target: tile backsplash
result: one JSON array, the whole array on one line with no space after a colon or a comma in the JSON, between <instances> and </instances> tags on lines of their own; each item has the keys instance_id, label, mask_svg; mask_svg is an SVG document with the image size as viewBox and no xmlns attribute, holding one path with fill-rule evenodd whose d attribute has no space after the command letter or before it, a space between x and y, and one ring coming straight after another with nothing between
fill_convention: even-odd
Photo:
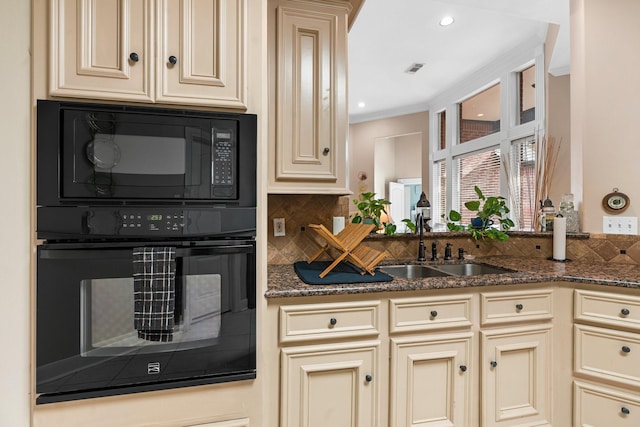
<instances>
[{"instance_id":1,"label":"tile backsplash","mask_svg":"<svg viewBox=\"0 0 640 427\"><path fill-rule=\"evenodd\" d=\"M268 195L268 264L287 264L306 259L315 253L323 241L307 228L307 224L323 224L331 231L334 216L342 216L349 222L349 209L352 197L348 196L316 195ZM539 258L549 258L552 254L552 234L514 232L510 235L510 239L504 242L484 241L476 242L464 233L426 233L425 240L427 257L431 256L431 242L438 240L438 253L442 259L445 243L451 243L453 248L453 257L457 256L458 247L475 256L506 255ZM640 236L593 234L583 234L575 236L569 235L567 239L567 258L574 260L597 261L632 264L640 264ZM376 236L366 239L366 244L380 250L386 250L390 257L396 259L410 259L417 256L418 238L413 235L399 235L395 237ZM273 218L284 218L286 235L282 237L273 237Z\"/></svg>"}]
</instances>

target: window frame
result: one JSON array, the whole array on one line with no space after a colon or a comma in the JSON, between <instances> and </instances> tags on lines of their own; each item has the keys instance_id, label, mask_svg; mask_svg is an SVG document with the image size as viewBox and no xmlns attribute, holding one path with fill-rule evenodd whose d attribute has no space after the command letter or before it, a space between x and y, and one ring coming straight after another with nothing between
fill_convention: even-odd
<instances>
[{"instance_id":1,"label":"window frame","mask_svg":"<svg viewBox=\"0 0 640 427\"><path fill-rule=\"evenodd\" d=\"M438 174L435 165L445 162L447 179L445 193L446 206L435 206L432 213L434 224L442 221L440 217L447 214L452 209L458 209L461 203L457 190L453 188L455 171L454 163L456 158L473 152L498 149L509 159L512 142L519 139L532 136L539 141L545 134L545 94L544 45L536 41L525 46L521 46L481 69L471 77L461 82L451 89L443 92L430 103L429 111L441 112L446 110L446 149L440 149L440 131L439 114L430 114L429 139L429 174L432 178L429 184L429 200L440 200L439 182L435 178ZM501 85L500 94L501 128L498 132L459 144L459 103L498 83ZM519 82L518 73L535 64L535 120L523 124L519 124ZM504 168L500 167L500 195L508 199L509 204L513 203L509 196L508 184Z\"/></svg>"}]
</instances>

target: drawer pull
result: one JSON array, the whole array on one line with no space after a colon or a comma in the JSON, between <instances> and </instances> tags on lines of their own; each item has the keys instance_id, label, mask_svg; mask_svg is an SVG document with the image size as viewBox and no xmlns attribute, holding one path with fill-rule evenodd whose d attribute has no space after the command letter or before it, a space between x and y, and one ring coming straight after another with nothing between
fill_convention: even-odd
<instances>
[{"instance_id":1,"label":"drawer pull","mask_svg":"<svg viewBox=\"0 0 640 427\"><path fill-rule=\"evenodd\" d=\"M624 316L628 316L630 314L630 310L626 308L622 308L624 309L621 309L621 314Z\"/></svg>"},{"instance_id":2,"label":"drawer pull","mask_svg":"<svg viewBox=\"0 0 640 427\"><path fill-rule=\"evenodd\" d=\"M490 363L491 367L495 368L496 366L497 368L497 361L491 361Z\"/></svg>"},{"instance_id":3,"label":"drawer pull","mask_svg":"<svg viewBox=\"0 0 640 427\"><path fill-rule=\"evenodd\" d=\"M176 57L172 55L172 56L169 57L168 60L170 64L175 65L177 62L177 57Z\"/></svg>"},{"instance_id":4,"label":"drawer pull","mask_svg":"<svg viewBox=\"0 0 640 427\"><path fill-rule=\"evenodd\" d=\"M431 317L433 318L437 317L438 313L437 311L433 310L430 313Z\"/></svg>"},{"instance_id":5,"label":"drawer pull","mask_svg":"<svg viewBox=\"0 0 640 427\"><path fill-rule=\"evenodd\" d=\"M523 304L516 304L515 308L517 309L515 310L521 311L523 308Z\"/></svg>"},{"instance_id":6,"label":"drawer pull","mask_svg":"<svg viewBox=\"0 0 640 427\"><path fill-rule=\"evenodd\" d=\"M330 323L331 326L335 326L337 323L337 319L335 318L331 318L329 323Z\"/></svg>"},{"instance_id":7,"label":"drawer pull","mask_svg":"<svg viewBox=\"0 0 640 427\"><path fill-rule=\"evenodd\" d=\"M368 374L365 377L366 382L371 382L373 379L372 375Z\"/></svg>"},{"instance_id":8,"label":"drawer pull","mask_svg":"<svg viewBox=\"0 0 640 427\"><path fill-rule=\"evenodd\" d=\"M466 372L467 370L467 366L465 365L460 365L460 367L459 367L462 372Z\"/></svg>"},{"instance_id":9,"label":"drawer pull","mask_svg":"<svg viewBox=\"0 0 640 427\"><path fill-rule=\"evenodd\" d=\"M621 349L623 353L630 353L631 350L630 347L626 346L622 346L622 349Z\"/></svg>"},{"instance_id":10,"label":"drawer pull","mask_svg":"<svg viewBox=\"0 0 640 427\"><path fill-rule=\"evenodd\" d=\"M621 410L622 413L626 415L630 414L630 410L628 408L624 407L622 407Z\"/></svg>"}]
</instances>

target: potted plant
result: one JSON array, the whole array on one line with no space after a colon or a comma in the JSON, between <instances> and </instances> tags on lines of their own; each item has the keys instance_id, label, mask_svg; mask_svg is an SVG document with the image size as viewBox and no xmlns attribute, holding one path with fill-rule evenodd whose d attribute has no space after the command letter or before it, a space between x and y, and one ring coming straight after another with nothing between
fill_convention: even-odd
<instances>
[{"instance_id":1,"label":"potted plant","mask_svg":"<svg viewBox=\"0 0 640 427\"><path fill-rule=\"evenodd\" d=\"M368 223L375 224L377 230L383 228L385 235L393 235L397 229L395 224L382 221L383 212L388 217L386 206L392 203L384 198L375 198L376 193L372 192L365 192L360 194L359 199L354 199L353 202L359 211L352 218L352 223Z\"/></svg>"},{"instance_id":2,"label":"potted plant","mask_svg":"<svg viewBox=\"0 0 640 427\"><path fill-rule=\"evenodd\" d=\"M509 238L507 231L514 226L514 222L506 216L510 211L506 203L506 198L499 196L485 196L478 186L474 186L474 190L477 196L477 200L469 201L463 204L469 211L476 212L476 217L471 219L471 223L465 226L459 223L462 218L461 214L455 210L451 210L447 218L447 226L450 231L470 231L473 238L476 240L487 238L503 241Z\"/></svg>"}]
</instances>

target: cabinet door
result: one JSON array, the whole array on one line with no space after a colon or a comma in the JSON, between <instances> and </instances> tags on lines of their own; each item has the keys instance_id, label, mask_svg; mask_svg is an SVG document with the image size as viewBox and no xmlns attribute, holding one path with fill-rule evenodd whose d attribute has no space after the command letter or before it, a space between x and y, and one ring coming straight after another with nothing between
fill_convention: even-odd
<instances>
[{"instance_id":1,"label":"cabinet door","mask_svg":"<svg viewBox=\"0 0 640 427\"><path fill-rule=\"evenodd\" d=\"M246 87L245 62L246 0L161 0L158 5L157 18L158 26L157 47L157 101L172 103L206 105L246 109Z\"/></svg>"},{"instance_id":2,"label":"cabinet door","mask_svg":"<svg viewBox=\"0 0 640 427\"><path fill-rule=\"evenodd\" d=\"M152 60L150 35L150 4L148 0L51 0L50 41L50 94L62 96L151 102Z\"/></svg>"},{"instance_id":3,"label":"cabinet door","mask_svg":"<svg viewBox=\"0 0 640 427\"><path fill-rule=\"evenodd\" d=\"M616 391L602 386L589 384L575 381L574 384L574 427L636 427L640 425L640 397L636 394L632 394Z\"/></svg>"},{"instance_id":4,"label":"cabinet door","mask_svg":"<svg viewBox=\"0 0 640 427\"><path fill-rule=\"evenodd\" d=\"M483 331L481 356L482 370L481 376L482 416L482 427L541 426L550 426L552 393L551 386L551 326L526 327Z\"/></svg>"},{"instance_id":5,"label":"cabinet door","mask_svg":"<svg viewBox=\"0 0 640 427\"><path fill-rule=\"evenodd\" d=\"M392 339L391 356L390 426L420 426L425 427L458 426L463 427L470 426L471 381L469 368L472 361L472 333L435 335Z\"/></svg>"},{"instance_id":6,"label":"cabinet door","mask_svg":"<svg viewBox=\"0 0 640 427\"><path fill-rule=\"evenodd\" d=\"M335 187L344 192L346 185L345 171L347 118L346 93L346 41L347 37L346 8L315 7L301 2L298 6L278 6L276 19L277 71L276 96L275 181L308 182L327 188Z\"/></svg>"},{"instance_id":7,"label":"cabinet door","mask_svg":"<svg viewBox=\"0 0 640 427\"><path fill-rule=\"evenodd\" d=\"M317 346L288 348L282 350L281 393L281 427L370 427L378 425L377 401L379 392L377 384L378 370L377 358L379 341L370 341L354 344L336 344Z\"/></svg>"}]
</instances>

